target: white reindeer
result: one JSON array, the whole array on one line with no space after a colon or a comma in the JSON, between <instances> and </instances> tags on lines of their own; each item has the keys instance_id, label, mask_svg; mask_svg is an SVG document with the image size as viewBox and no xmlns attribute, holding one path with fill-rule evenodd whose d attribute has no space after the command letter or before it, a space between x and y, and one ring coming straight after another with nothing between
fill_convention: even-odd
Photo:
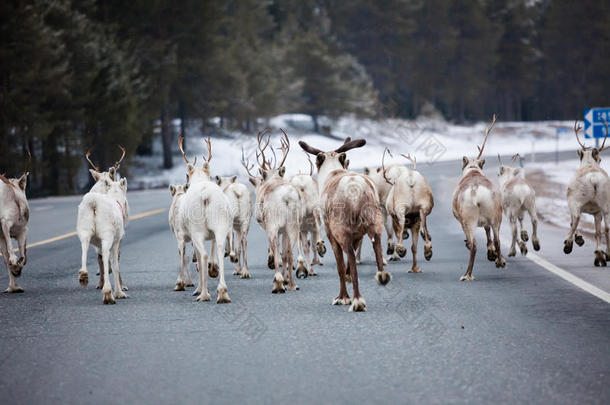
<instances>
[{"instance_id":1,"label":"white reindeer","mask_svg":"<svg viewBox=\"0 0 610 405\"><path fill-rule=\"evenodd\" d=\"M475 281L472 273L476 251L475 231L477 227L484 227L487 238L487 258L491 261L495 261L496 267L505 267L506 263L502 255L500 246L499 233L502 217L501 195L488 178L483 174L482 169L486 160L481 158L488 136L496 121L496 117L494 114L491 126L487 128L483 144L479 148L479 153L476 158L463 157L462 166L462 175L453 195L452 209L455 217L460 223L465 235L466 248L470 250L470 258L466 272L459 280ZM489 231L493 229L493 241Z\"/></svg>"},{"instance_id":2,"label":"white reindeer","mask_svg":"<svg viewBox=\"0 0 610 405\"><path fill-rule=\"evenodd\" d=\"M122 288L120 281L119 256L120 244L125 234L124 230L129 216L129 207L126 196L127 184L126 179L122 178L119 182L104 179L106 194L91 191L85 195L78 208L77 233L81 243L82 253L82 264L79 273L79 281L83 287L88 284L87 258L88 249L90 244L94 245L101 254L102 259L104 283L102 290L104 304L114 304L116 299L128 298ZM110 266L112 266L114 277L114 293L113 295L109 277Z\"/></svg>"},{"instance_id":3,"label":"white reindeer","mask_svg":"<svg viewBox=\"0 0 610 405\"><path fill-rule=\"evenodd\" d=\"M386 285L391 279L390 273L384 270L381 243L381 236L383 228L383 219L376 189L370 178L360 174L349 172L345 169L347 161L345 151L364 146L366 142L363 138L358 140L349 140L333 151L324 152L300 140L299 145L307 152L316 156L316 164L318 171L318 183L324 215L326 233L335 255L340 282L340 289L339 296L333 301L334 305L351 305L349 311L366 311L366 303L359 290L359 283L356 265L356 256L355 252L364 235L368 235L372 241L376 259L377 271L375 278L379 284ZM352 300L348 295L346 287L346 271L343 253L347 254L348 264L348 270L352 280L353 292Z\"/></svg>"},{"instance_id":4,"label":"white reindeer","mask_svg":"<svg viewBox=\"0 0 610 405\"><path fill-rule=\"evenodd\" d=\"M401 257L405 257L406 251L403 243L404 234L408 236L407 229L411 230L412 244L411 249L413 257L410 273L418 273L422 271L417 263L417 250L420 228L424 239L424 256L426 260L430 260L432 253L431 239L427 227L427 217L430 213L434 205L432 191L425 177L416 170L416 160L409 155L401 155L413 163L413 170L403 167L398 176L391 179L384 174L384 179L391 187L385 203L386 211L391 218L397 241L395 252ZM390 153L386 147L382 161L382 174L386 172L384 161L386 151Z\"/></svg>"},{"instance_id":5,"label":"white reindeer","mask_svg":"<svg viewBox=\"0 0 610 405\"><path fill-rule=\"evenodd\" d=\"M184 236L192 241L197 259L199 274L199 282L196 290L193 295L197 295L197 302L207 301L211 299L207 286L207 273L203 270L208 267L209 258L205 245L206 240L212 240L212 253L217 253L217 263L219 270L219 280L217 288L217 303L231 303L225 280L224 267L224 249L226 241L232 229L233 217L229 200L218 185L210 180L210 168L209 163L212 157L210 139L206 140L208 154L201 167L197 167L189 162L182 148L182 137L179 137L179 146L187 165L187 189L178 210L178 214L183 225ZM181 250L181 263L185 263L186 258Z\"/></svg>"},{"instance_id":6,"label":"white reindeer","mask_svg":"<svg viewBox=\"0 0 610 405\"><path fill-rule=\"evenodd\" d=\"M507 256L511 257L516 255L516 245L518 244L522 255L527 254L527 248L526 243L530 237L523 225L524 213L528 213L532 223L532 243L534 250L539 251L540 245L537 233L537 224L538 224L535 200L535 191L523 176L523 170L520 168L515 168L503 165L499 154L498 153L499 167L499 175L500 189L502 197L502 206L504 213L508 217L511 224L512 234L511 247ZM519 220L521 241L518 242L518 237L517 220ZM519 157L518 153L513 158Z\"/></svg>"},{"instance_id":7,"label":"white reindeer","mask_svg":"<svg viewBox=\"0 0 610 405\"><path fill-rule=\"evenodd\" d=\"M9 285L5 292L10 293L22 293L24 290L16 283L16 278L20 277L23 267L27 264L26 240L28 228L29 214L29 206L25 192L31 157L28 149L28 160L23 174L18 178L7 178L3 175L0 176L0 252L8 272L9 278ZM19 253L20 257L18 259L13 250L11 237L17 240Z\"/></svg>"},{"instance_id":8,"label":"white reindeer","mask_svg":"<svg viewBox=\"0 0 610 405\"><path fill-rule=\"evenodd\" d=\"M299 191L304 207L304 216L301 225L301 230L300 239L303 249L307 266L308 275L314 276L317 275L311 266L315 264L321 263L318 258L318 253L322 258L326 252L326 247L321 235L321 214L320 201L317 182L313 177L313 164L307 154L310 165L310 174L297 174L290 179L290 183ZM313 253L313 257L310 262L310 249L313 244L315 240L315 248L312 249Z\"/></svg>"},{"instance_id":9,"label":"white reindeer","mask_svg":"<svg viewBox=\"0 0 610 405\"><path fill-rule=\"evenodd\" d=\"M570 229L564 244L564 251L567 255L572 252L574 238L579 222L581 214L585 213L593 215L595 223L595 234L596 244L594 265L605 267L610 253L608 214L610 210L610 180L607 173L600 166L600 153L609 148L604 146L608 135L608 124L604 121L606 125L606 135L600 148L589 148L580 142L578 134L581 127L575 123L574 130L576 137L581 149L577 151L580 161L580 166L569 182L567 190L567 200L571 218ZM604 230L606 245L605 251L601 246L602 231L601 226L602 219L604 223ZM576 242L580 247L585 243L582 235L576 235Z\"/></svg>"},{"instance_id":10,"label":"white reindeer","mask_svg":"<svg viewBox=\"0 0 610 405\"><path fill-rule=\"evenodd\" d=\"M235 263L235 269L233 274L240 275L243 280L251 277L248 271L247 256L247 240L252 214L252 201L250 192L246 186L236 181L238 176L228 177L222 177L216 176L216 182L221 188L229 200L233 213L233 228L230 234L229 241L229 256L231 261Z\"/></svg>"},{"instance_id":11,"label":"white reindeer","mask_svg":"<svg viewBox=\"0 0 610 405\"><path fill-rule=\"evenodd\" d=\"M298 253L296 270L297 276L302 274L305 278L308 274L303 256L300 240L300 230L304 213L299 191L284 178L285 170L284 164L288 154L290 145L287 134L282 130L284 136L281 140L281 147L283 158L279 164L272 165L271 160L266 158L264 152L270 141L270 135L262 146L264 136L267 130L258 133L258 148L257 157L261 178L257 179L251 171L252 167L242 158L242 163L248 172L255 187L256 200L255 217L269 238L270 258L273 262L274 278L272 293L284 293L287 289L291 291L298 290L298 286L294 282L292 273L293 265L293 250L296 244ZM284 276L280 271L280 260ZM281 238L281 253L280 250L280 236Z\"/></svg>"},{"instance_id":12,"label":"white reindeer","mask_svg":"<svg viewBox=\"0 0 610 405\"><path fill-rule=\"evenodd\" d=\"M186 253L186 247L187 243L191 242L190 238L185 234L185 229L182 217L180 214L180 207L183 201L183 197L188 189L188 185L170 185L169 187L170 193L172 197L172 201L169 212L169 225L176 238L178 245L178 250L180 258L178 277L173 291L184 291L186 287L195 286L191 278L188 267L188 257Z\"/></svg>"}]
</instances>

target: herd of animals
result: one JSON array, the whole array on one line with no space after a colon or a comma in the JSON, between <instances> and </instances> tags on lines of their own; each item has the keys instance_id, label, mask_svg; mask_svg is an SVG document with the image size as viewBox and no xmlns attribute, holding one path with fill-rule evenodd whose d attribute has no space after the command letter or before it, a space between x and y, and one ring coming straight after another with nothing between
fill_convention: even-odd
<instances>
[{"instance_id":1,"label":"herd of animals","mask_svg":"<svg viewBox=\"0 0 610 405\"><path fill-rule=\"evenodd\" d=\"M417 261L418 241L420 234L424 243L424 259L432 259L432 240L427 227L427 218L434 206L432 191L426 179L416 168L416 159L408 155L401 155L412 164L412 168L399 164L385 165L386 147L379 167L359 173L349 170L348 150L365 146L366 140L348 138L335 150L323 151L300 140L299 145L307 153L311 168L310 173L287 178L285 164L290 148L290 140L284 129L280 138L281 159L277 159L270 136L266 130L258 133L256 159L258 170L242 155L242 163L254 188L255 200L253 205L250 189L233 177L211 177L212 149L210 139L206 139L207 153L201 165L189 160L182 146L182 136L178 141L186 166L186 184L168 186L172 197L168 223L178 243L179 268L174 290L179 291L194 285L189 272L188 243L194 247L193 261L197 263L198 284L194 293L199 301L209 301L208 277L218 278L217 303L231 303L225 279L224 259L227 255L235 265L234 273L244 279L250 278L247 259L247 240L252 214L268 236L268 267L274 270L272 293L298 290L293 274L298 278L316 275L312 265L319 264L327 250L321 234L323 227L334 254L340 282L339 294L332 302L336 305L350 305L349 311L366 311L366 303L360 292L357 269L363 237L367 236L372 242L377 268L375 279L379 285L386 285L391 280L382 251L382 232L386 228L388 260L399 260L407 254L403 241L411 237L412 266L409 272L422 272ZM500 159L498 189L482 170L486 161L482 156L487 140L496 120L495 115L475 158L463 157L461 177L453 195L452 210L464 233L466 247L470 253L467 269L461 280L474 281L472 273L477 247L475 233L476 227L484 227L487 239L487 258L498 267L507 266L500 247L499 233L503 214L510 220L512 235L509 256L515 256L517 245L522 254L527 254L528 233L523 226L524 214L528 213L532 223L532 243L534 250L540 250L534 190L524 177L522 169L503 165ZM126 151L122 148L121 159L106 171L101 171L86 155L95 184L83 198L78 208L77 233L82 249L82 266L77 275L82 287L88 284L87 255L90 244L96 248L100 273L98 287L102 292L103 304L114 304L115 300L127 297L119 266L120 248L129 216L126 179L117 175ZM609 251L610 178L600 166L600 153L609 147L590 148L581 143L578 136L580 127L575 124L574 131L580 148L577 152L581 163L567 187L567 200L571 218L570 230L564 244L565 254L572 252L574 240L581 247L585 241L577 231L581 213L593 214L595 222L595 266L606 266ZM29 215L26 188L30 158L23 175L16 178L0 177L0 250L9 275L8 293L24 292L16 282L27 262L26 243ZM312 160L308 156L314 156L318 174L315 179ZM602 248L602 219L606 246ZM17 240L18 249L13 249L11 237ZM348 294L347 283L352 284L352 296ZM211 241L210 252L206 250L206 241ZM109 280L113 272L114 290Z\"/></svg>"}]
</instances>

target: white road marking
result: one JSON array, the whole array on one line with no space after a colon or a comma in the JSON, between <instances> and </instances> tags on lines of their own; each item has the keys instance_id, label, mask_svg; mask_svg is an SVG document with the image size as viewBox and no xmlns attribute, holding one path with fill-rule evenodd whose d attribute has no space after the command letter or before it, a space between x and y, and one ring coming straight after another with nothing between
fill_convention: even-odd
<instances>
[{"instance_id":1,"label":"white road marking","mask_svg":"<svg viewBox=\"0 0 610 405\"><path fill-rule=\"evenodd\" d=\"M551 263L542 257L530 252L529 251L525 257L531 261L537 264L546 270L556 275L592 295L610 304L610 293L607 292L584 280L561 268ZM509 241L502 237L501 238L501 243L505 246L509 246Z\"/></svg>"}]
</instances>

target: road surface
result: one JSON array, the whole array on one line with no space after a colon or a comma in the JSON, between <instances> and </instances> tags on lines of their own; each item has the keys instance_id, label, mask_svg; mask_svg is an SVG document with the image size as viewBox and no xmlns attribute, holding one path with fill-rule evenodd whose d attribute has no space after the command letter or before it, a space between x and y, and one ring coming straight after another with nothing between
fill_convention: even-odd
<instances>
[{"instance_id":1,"label":"road surface","mask_svg":"<svg viewBox=\"0 0 610 405\"><path fill-rule=\"evenodd\" d=\"M100 291L95 289L95 258L92 250L89 255L90 283L86 289L78 285L77 272L80 266L80 246L74 232L79 197L31 200L30 243L52 240L29 248L28 263L19 281L25 294L0 294L0 397L4 403L88 404L127 403L517 403L610 403L610 304L524 257L508 258L508 269L496 269L480 248L474 270L475 282L458 282L465 270L468 256L460 227L451 214L450 197L461 168L458 161L420 166L434 190L436 205L428 222L433 240L434 256L430 262L421 261L422 274L407 274L411 258L387 265L394 278L386 288L375 284L372 249L369 240L364 243L363 263L359 268L361 290L367 302L367 313L348 313L347 307L329 305L338 292L338 280L330 247L317 276L298 281L301 291L272 295L272 272L266 268L266 237L254 219L249 234L249 265L253 279L244 280L232 275L232 264L226 260L228 287L232 304L216 305L216 279L210 283L211 302L199 303L188 292L172 292L177 273L177 246L167 224L168 190L157 190L128 193L132 216L141 215L129 223L121 251L121 267L130 298L104 307ZM592 241L567 256L562 253L564 230L543 224L540 235L542 250L536 255L606 293L610 292L610 268L593 268ZM0 277L3 289L9 282L3 266ZM484 233L478 232L479 246L483 245ZM508 227L504 223L503 234L507 239ZM496 178L492 165L487 172Z\"/></svg>"}]
</instances>

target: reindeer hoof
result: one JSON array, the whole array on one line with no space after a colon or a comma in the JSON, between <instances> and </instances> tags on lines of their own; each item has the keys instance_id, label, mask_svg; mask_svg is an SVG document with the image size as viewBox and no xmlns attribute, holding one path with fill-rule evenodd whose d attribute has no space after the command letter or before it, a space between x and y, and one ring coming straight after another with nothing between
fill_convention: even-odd
<instances>
[{"instance_id":1,"label":"reindeer hoof","mask_svg":"<svg viewBox=\"0 0 610 405\"><path fill-rule=\"evenodd\" d=\"M219 269L218 264L214 263L208 263L208 275L212 278L216 278L218 275Z\"/></svg>"},{"instance_id":2,"label":"reindeer hoof","mask_svg":"<svg viewBox=\"0 0 610 405\"><path fill-rule=\"evenodd\" d=\"M564 243L564 248L563 250L565 254L568 254L572 252L573 244L573 242L571 241L565 240Z\"/></svg>"},{"instance_id":3,"label":"reindeer hoof","mask_svg":"<svg viewBox=\"0 0 610 405\"><path fill-rule=\"evenodd\" d=\"M379 285L386 285L390 282L391 278L391 274L384 270L375 274L375 279Z\"/></svg>"},{"instance_id":4,"label":"reindeer hoof","mask_svg":"<svg viewBox=\"0 0 610 405\"><path fill-rule=\"evenodd\" d=\"M387 255L393 255L394 253L395 248L394 244L390 243L388 243L387 248L387 252L386 250Z\"/></svg>"},{"instance_id":5,"label":"reindeer hoof","mask_svg":"<svg viewBox=\"0 0 610 405\"><path fill-rule=\"evenodd\" d=\"M354 298L349 309L349 312L365 312L366 310L366 304L365 300L361 297L357 298Z\"/></svg>"},{"instance_id":6,"label":"reindeer hoof","mask_svg":"<svg viewBox=\"0 0 610 405\"><path fill-rule=\"evenodd\" d=\"M406 252L406 248L402 245L397 245L395 249L395 250L399 257L401 257L401 258L405 256L407 251Z\"/></svg>"},{"instance_id":7,"label":"reindeer hoof","mask_svg":"<svg viewBox=\"0 0 610 405\"><path fill-rule=\"evenodd\" d=\"M533 248L535 251L539 251L540 249L540 244L538 240L534 239L532 242L533 246Z\"/></svg>"},{"instance_id":8,"label":"reindeer hoof","mask_svg":"<svg viewBox=\"0 0 610 405\"><path fill-rule=\"evenodd\" d=\"M284 279L281 273L277 272L274 277L274 280L272 293L276 294L279 293L285 293Z\"/></svg>"},{"instance_id":9,"label":"reindeer hoof","mask_svg":"<svg viewBox=\"0 0 610 405\"><path fill-rule=\"evenodd\" d=\"M201 302L210 301L211 299L211 297L209 293L207 292L203 292L198 295L196 300L197 302Z\"/></svg>"},{"instance_id":10,"label":"reindeer hoof","mask_svg":"<svg viewBox=\"0 0 610 405\"><path fill-rule=\"evenodd\" d=\"M599 251L595 251L595 256L594 265L597 267L605 267L607 266L606 257L605 253L603 251L597 250Z\"/></svg>"},{"instance_id":11,"label":"reindeer hoof","mask_svg":"<svg viewBox=\"0 0 610 405\"><path fill-rule=\"evenodd\" d=\"M318 274L312 269L308 272L308 276L318 276Z\"/></svg>"},{"instance_id":12,"label":"reindeer hoof","mask_svg":"<svg viewBox=\"0 0 610 405\"><path fill-rule=\"evenodd\" d=\"M247 279L251 278L251 276L247 269L247 268L244 267L241 271L241 276L239 277L243 279Z\"/></svg>"},{"instance_id":13,"label":"reindeer hoof","mask_svg":"<svg viewBox=\"0 0 610 405\"><path fill-rule=\"evenodd\" d=\"M349 305L351 304L351 300L349 297L345 297L341 298L342 297L338 297L334 299L332 305Z\"/></svg>"},{"instance_id":14,"label":"reindeer hoof","mask_svg":"<svg viewBox=\"0 0 610 405\"><path fill-rule=\"evenodd\" d=\"M508 256L511 257L517 256L516 255L516 250L515 248L511 248L509 251Z\"/></svg>"},{"instance_id":15,"label":"reindeer hoof","mask_svg":"<svg viewBox=\"0 0 610 405\"><path fill-rule=\"evenodd\" d=\"M24 291L21 287L17 286L15 287L9 287L3 292L8 293L23 293Z\"/></svg>"},{"instance_id":16,"label":"reindeer hoof","mask_svg":"<svg viewBox=\"0 0 610 405\"><path fill-rule=\"evenodd\" d=\"M192 261L193 263L197 263L197 258L195 253L193 253L192 257Z\"/></svg>"},{"instance_id":17,"label":"reindeer hoof","mask_svg":"<svg viewBox=\"0 0 610 405\"><path fill-rule=\"evenodd\" d=\"M103 292L103 304L108 305L108 304L111 305L115 304L115 300L111 290L106 292Z\"/></svg>"},{"instance_id":18,"label":"reindeer hoof","mask_svg":"<svg viewBox=\"0 0 610 405\"><path fill-rule=\"evenodd\" d=\"M304 264L302 262L298 264L298 266L296 270L296 274L297 278L307 278L308 274L308 272Z\"/></svg>"},{"instance_id":19,"label":"reindeer hoof","mask_svg":"<svg viewBox=\"0 0 610 405\"><path fill-rule=\"evenodd\" d=\"M521 254L523 255L527 255L528 250L525 243L524 242L520 242L519 245Z\"/></svg>"},{"instance_id":20,"label":"reindeer hoof","mask_svg":"<svg viewBox=\"0 0 610 405\"><path fill-rule=\"evenodd\" d=\"M433 254L432 248L431 246L427 247L425 245L424 250L424 258L428 261L430 260Z\"/></svg>"},{"instance_id":21,"label":"reindeer hoof","mask_svg":"<svg viewBox=\"0 0 610 405\"><path fill-rule=\"evenodd\" d=\"M499 268L504 268L506 267L506 263L503 257L498 257L495 262L496 267Z\"/></svg>"},{"instance_id":22,"label":"reindeer hoof","mask_svg":"<svg viewBox=\"0 0 610 405\"><path fill-rule=\"evenodd\" d=\"M526 242L530 239L529 238L528 234L526 230L522 230L520 235L523 242Z\"/></svg>"},{"instance_id":23,"label":"reindeer hoof","mask_svg":"<svg viewBox=\"0 0 610 405\"><path fill-rule=\"evenodd\" d=\"M181 281L176 283L173 289L175 291L185 291L185 283Z\"/></svg>"},{"instance_id":24,"label":"reindeer hoof","mask_svg":"<svg viewBox=\"0 0 610 405\"><path fill-rule=\"evenodd\" d=\"M495 249L491 248L488 248L487 251L487 259L490 261L495 261L497 257L497 255Z\"/></svg>"},{"instance_id":25,"label":"reindeer hoof","mask_svg":"<svg viewBox=\"0 0 610 405\"><path fill-rule=\"evenodd\" d=\"M472 281L477 280L471 275L463 275L460 279L460 281Z\"/></svg>"},{"instance_id":26,"label":"reindeer hoof","mask_svg":"<svg viewBox=\"0 0 610 405\"><path fill-rule=\"evenodd\" d=\"M351 273L350 275L348 271L345 276L345 280L347 283L351 283L352 282Z\"/></svg>"},{"instance_id":27,"label":"reindeer hoof","mask_svg":"<svg viewBox=\"0 0 610 405\"><path fill-rule=\"evenodd\" d=\"M400 257L396 254L396 248L395 251L393 255L389 257L389 261L400 261Z\"/></svg>"},{"instance_id":28,"label":"reindeer hoof","mask_svg":"<svg viewBox=\"0 0 610 405\"><path fill-rule=\"evenodd\" d=\"M268 262L267 264L269 269L274 270L275 268L274 256L273 255L269 255L268 258Z\"/></svg>"},{"instance_id":29,"label":"reindeer hoof","mask_svg":"<svg viewBox=\"0 0 610 405\"><path fill-rule=\"evenodd\" d=\"M324 256L326 252L326 248L324 242L325 241L318 241L316 244L316 248L318 253L320 257L322 257Z\"/></svg>"},{"instance_id":30,"label":"reindeer hoof","mask_svg":"<svg viewBox=\"0 0 610 405\"><path fill-rule=\"evenodd\" d=\"M585 241L582 235L576 235L575 237L575 241L578 246L581 247L584 245Z\"/></svg>"},{"instance_id":31,"label":"reindeer hoof","mask_svg":"<svg viewBox=\"0 0 610 405\"><path fill-rule=\"evenodd\" d=\"M218 294L217 300L217 304L229 303L232 301L231 300L228 294L227 289L226 287L222 287L217 290Z\"/></svg>"},{"instance_id":32,"label":"reindeer hoof","mask_svg":"<svg viewBox=\"0 0 610 405\"><path fill-rule=\"evenodd\" d=\"M83 270L80 270L79 273L79 282L81 286L86 287L88 284L88 272Z\"/></svg>"},{"instance_id":33,"label":"reindeer hoof","mask_svg":"<svg viewBox=\"0 0 610 405\"><path fill-rule=\"evenodd\" d=\"M235 263L237 263L238 262L238 258L236 254L233 252L232 252L229 254L230 262Z\"/></svg>"},{"instance_id":34,"label":"reindeer hoof","mask_svg":"<svg viewBox=\"0 0 610 405\"><path fill-rule=\"evenodd\" d=\"M286 291L297 291L301 289L297 286L297 285L293 283L292 285L289 284L286 289L288 290Z\"/></svg>"},{"instance_id":35,"label":"reindeer hoof","mask_svg":"<svg viewBox=\"0 0 610 405\"><path fill-rule=\"evenodd\" d=\"M422 271L420 267L418 266L414 266L416 267L412 267L408 272L409 273L422 273Z\"/></svg>"}]
</instances>

